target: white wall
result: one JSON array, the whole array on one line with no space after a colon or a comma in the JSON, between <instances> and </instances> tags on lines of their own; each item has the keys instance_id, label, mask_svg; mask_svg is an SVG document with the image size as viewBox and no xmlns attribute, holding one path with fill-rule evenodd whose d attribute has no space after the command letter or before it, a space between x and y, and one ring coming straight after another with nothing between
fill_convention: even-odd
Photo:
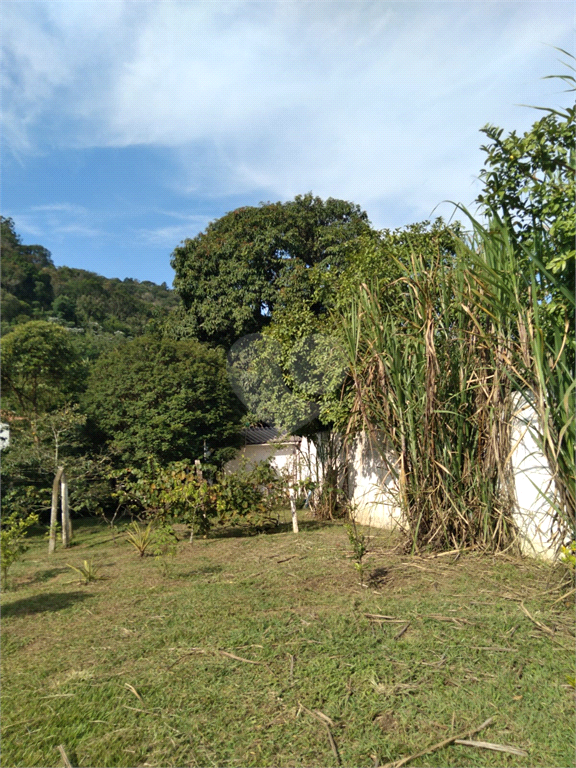
<instances>
[{"instance_id":1,"label":"white wall","mask_svg":"<svg viewBox=\"0 0 576 768\"><path fill-rule=\"evenodd\" d=\"M525 405L517 414L513 424L512 439L513 452L511 457L517 505L513 515L517 526L520 546L523 554L554 560L557 555L557 547L552 535L553 519L551 508L545 497L553 494L553 480L546 458L538 449L528 425L536 420L535 412ZM380 453L381 447L376 450L371 447L366 435L360 435L351 451L350 498L356 510L355 517L359 523L379 528L393 528L402 524L402 515L398 498L397 483ZM388 452L388 462L393 465L396 457Z\"/></svg>"},{"instance_id":2,"label":"white wall","mask_svg":"<svg viewBox=\"0 0 576 768\"><path fill-rule=\"evenodd\" d=\"M557 556L557 548L552 540L553 519L550 506L543 494L549 495L553 488L552 476L545 457L538 449L528 426L535 421L535 413L527 406L517 412L512 431L512 463L517 504L514 519L518 528L520 545L523 553L552 560ZM386 461L382 458L383 446L361 434L349 450L349 478L348 493L354 509L356 520L363 525L391 529L402 525L402 517L398 497L397 485L392 468L397 458L388 451ZM226 464L225 471L237 471L245 461L252 465L269 458L278 471L288 471L301 481L308 477L317 481L316 450L314 444L303 437L299 448L294 445L275 446L270 444L245 446L236 458Z\"/></svg>"},{"instance_id":3,"label":"white wall","mask_svg":"<svg viewBox=\"0 0 576 768\"><path fill-rule=\"evenodd\" d=\"M398 501L397 484L394 477L397 458L389 451L385 452L386 460L383 456L385 449L381 444L377 444L364 433L357 437L349 451L349 496L354 512L355 519L362 525L368 525L378 528L395 528L401 523L402 515Z\"/></svg>"},{"instance_id":4,"label":"white wall","mask_svg":"<svg viewBox=\"0 0 576 768\"><path fill-rule=\"evenodd\" d=\"M247 445L240 449L237 456L225 464L224 471L227 473L235 472L244 467L248 469L252 468L259 462L271 459L271 463L279 473L290 468L294 461L295 445L286 445L278 446L271 444L260 444L258 445Z\"/></svg>"},{"instance_id":5,"label":"white wall","mask_svg":"<svg viewBox=\"0 0 576 768\"><path fill-rule=\"evenodd\" d=\"M512 463L514 474L517 505L514 518L518 528L522 550L525 554L554 559L556 551L553 540L553 511L546 498L554 495L553 478L547 460L537 446L530 427L538 423L536 414L530 406L523 404L518 407L513 424L512 437Z\"/></svg>"}]
</instances>

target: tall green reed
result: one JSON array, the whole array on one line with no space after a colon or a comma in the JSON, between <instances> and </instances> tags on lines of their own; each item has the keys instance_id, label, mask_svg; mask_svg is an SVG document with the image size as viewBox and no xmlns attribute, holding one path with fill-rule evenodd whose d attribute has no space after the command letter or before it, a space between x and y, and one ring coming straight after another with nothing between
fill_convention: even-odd
<instances>
[{"instance_id":1,"label":"tall green reed","mask_svg":"<svg viewBox=\"0 0 576 768\"><path fill-rule=\"evenodd\" d=\"M473 234L469 243L461 242L461 258L467 260L470 265L477 314L490 319L487 329L496 322L506 329L504 344L494 349L496 363L501 375L507 376L518 400L530 406L537 419L526 419L526 424L541 452L545 455L554 481L552 490L539 489L549 503L555 524L553 544L560 546L568 539L576 540L575 489L575 455L576 411L574 374L576 343L574 332L575 298L558 277L546 268L538 250L538 240L527 247L516 242L507 227L495 217L488 228L482 226L468 214L473 225ZM493 345L493 338L486 332L484 340L485 346Z\"/></svg>"},{"instance_id":2,"label":"tall green reed","mask_svg":"<svg viewBox=\"0 0 576 768\"><path fill-rule=\"evenodd\" d=\"M393 311L388 309L389 296L376 285L363 285L343 322L355 398L348 426L349 435L363 429L387 448L383 455L398 483L400 501L414 548L477 545L493 550L512 546L515 537L510 450L510 416L512 405L510 380L495 365L494 350L484 345L486 317L477 318L472 309L472 283L465 261L457 255L449 264L440 256L430 261L413 252L409 264L397 263L403 274L397 284Z\"/></svg>"},{"instance_id":3,"label":"tall green reed","mask_svg":"<svg viewBox=\"0 0 576 768\"><path fill-rule=\"evenodd\" d=\"M511 432L519 403L529 404L537 418L527 424L550 466L555 488L546 494L555 523L555 542L559 547L568 537L575 539L574 490L575 405L574 362L574 298L543 264L537 252L537 240L528 248L518 245L510 231L496 219L487 230L472 218L472 235L455 240L455 258L449 263L439 257L430 261L413 252L409 263L398 265L404 273L395 286L394 302L379 284L360 286L355 300L342 320L355 398L348 425L349 436L363 429L380 445L385 445L384 458L397 480L400 500L414 548L429 545L435 547L471 545L491 549L511 548L516 536L513 514L516 502L513 480Z\"/></svg>"}]
</instances>

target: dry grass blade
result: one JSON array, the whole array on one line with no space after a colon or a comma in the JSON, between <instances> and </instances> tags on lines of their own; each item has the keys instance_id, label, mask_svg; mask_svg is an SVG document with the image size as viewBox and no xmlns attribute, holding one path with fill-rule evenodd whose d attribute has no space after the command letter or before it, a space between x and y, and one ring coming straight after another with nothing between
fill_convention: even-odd
<instances>
[{"instance_id":1,"label":"dry grass blade","mask_svg":"<svg viewBox=\"0 0 576 768\"><path fill-rule=\"evenodd\" d=\"M319 710L315 709L313 713L326 724L330 726L334 726L334 722L329 717Z\"/></svg>"},{"instance_id":2,"label":"dry grass blade","mask_svg":"<svg viewBox=\"0 0 576 768\"><path fill-rule=\"evenodd\" d=\"M534 618L528 611L522 601L519 606L523 612L538 628L552 637L554 637L555 633L552 629L543 624Z\"/></svg>"},{"instance_id":3,"label":"dry grass blade","mask_svg":"<svg viewBox=\"0 0 576 768\"><path fill-rule=\"evenodd\" d=\"M563 600L576 592L576 589L571 589L553 602L551 605L555 605L559 602L563 601Z\"/></svg>"},{"instance_id":4,"label":"dry grass blade","mask_svg":"<svg viewBox=\"0 0 576 768\"><path fill-rule=\"evenodd\" d=\"M412 622L408 622L394 637L394 640L397 640L401 638L406 632L410 626Z\"/></svg>"},{"instance_id":5,"label":"dry grass blade","mask_svg":"<svg viewBox=\"0 0 576 768\"><path fill-rule=\"evenodd\" d=\"M381 622L400 623L405 623L406 619L395 618L395 617L385 615L365 613L364 616L368 619Z\"/></svg>"},{"instance_id":6,"label":"dry grass blade","mask_svg":"<svg viewBox=\"0 0 576 768\"><path fill-rule=\"evenodd\" d=\"M458 734L435 744L419 752L394 762L388 763L381 768L400 768L415 759L449 745L460 739L465 739L470 736L475 735L486 728L494 721L494 717L490 717L478 727L470 730L462 734Z\"/></svg>"},{"instance_id":7,"label":"dry grass blade","mask_svg":"<svg viewBox=\"0 0 576 768\"><path fill-rule=\"evenodd\" d=\"M66 753L65 749L63 745L59 745L58 748L62 758L64 766L64 768L73 768L72 764L69 759Z\"/></svg>"},{"instance_id":8,"label":"dry grass blade","mask_svg":"<svg viewBox=\"0 0 576 768\"><path fill-rule=\"evenodd\" d=\"M334 726L333 721L321 711L317 710L312 711L307 708L300 702L298 702L299 708L298 715L300 711L304 711L317 720L325 727L331 748L337 762L338 766L341 766L341 760L337 746L329 726Z\"/></svg>"},{"instance_id":9,"label":"dry grass blade","mask_svg":"<svg viewBox=\"0 0 576 768\"><path fill-rule=\"evenodd\" d=\"M131 684L127 683L125 683L125 687L131 692L143 703L144 703L142 696L141 696L138 692Z\"/></svg>"},{"instance_id":10,"label":"dry grass blade","mask_svg":"<svg viewBox=\"0 0 576 768\"><path fill-rule=\"evenodd\" d=\"M232 659L238 661L245 663L256 665L264 665L264 662L250 660L222 650L217 651L223 655Z\"/></svg>"},{"instance_id":11,"label":"dry grass blade","mask_svg":"<svg viewBox=\"0 0 576 768\"><path fill-rule=\"evenodd\" d=\"M453 742L456 744L473 747L508 753L520 756L528 756L527 752L518 748L505 745L501 745L488 742L462 739L457 739Z\"/></svg>"},{"instance_id":12,"label":"dry grass blade","mask_svg":"<svg viewBox=\"0 0 576 768\"><path fill-rule=\"evenodd\" d=\"M466 619L461 617L447 617L436 614L431 614L425 617L436 621L447 622L452 622L458 624L470 624L474 623Z\"/></svg>"}]
</instances>

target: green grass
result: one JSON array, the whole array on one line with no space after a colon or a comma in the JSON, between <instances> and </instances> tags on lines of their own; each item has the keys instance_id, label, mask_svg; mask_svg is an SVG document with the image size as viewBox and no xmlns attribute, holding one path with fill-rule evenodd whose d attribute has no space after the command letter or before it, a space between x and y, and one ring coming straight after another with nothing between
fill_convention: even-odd
<instances>
[{"instance_id":1,"label":"green grass","mask_svg":"<svg viewBox=\"0 0 576 768\"><path fill-rule=\"evenodd\" d=\"M573 609L555 600L559 595L559 571L537 561L464 553L459 557L411 558L402 554L391 534L379 533L366 560L367 587L360 586L344 528L340 525L302 522L299 536L287 531L243 537L217 537L181 543L167 576L152 557L139 558L129 544L93 522L77 523L73 548L47 556L47 542L40 535L11 573L12 589L4 593L2 645L2 766L62 766L58 745L63 745L74 766L336 766L326 727L308 712L318 709L334 722L330 728L344 766L369 766L398 759L495 717L493 724L474 738L525 749L528 758L453 744L409 763L415 766L570 766L574 757L574 692L567 679L574 674ZM72 582L66 563L77 564L89 559L104 579L82 586ZM394 638L406 624L369 620L366 613L390 615L411 622L404 635ZM521 600L533 618L555 631L552 638L521 611ZM222 650L259 664L251 664L223 655Z\"/></svg>"}]
</instances>

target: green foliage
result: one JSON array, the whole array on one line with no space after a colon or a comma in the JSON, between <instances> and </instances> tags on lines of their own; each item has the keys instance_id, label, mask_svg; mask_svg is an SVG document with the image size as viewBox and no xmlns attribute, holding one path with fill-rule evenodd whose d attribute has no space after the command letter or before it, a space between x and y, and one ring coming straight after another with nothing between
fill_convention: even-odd
<instances>
[{"instance_id":1,"label":"green foliage","mask_svg":"<svg viewBox=\"0 0 576 768\"><path fill-rule=\"evenodd\" d=\"M50 277L50 272L54 267L50 254L44 247L36 245L28 246L22 244L20 236L15 232L13 219L0 217L1 247L2 254L1 269L2 297L2 314L3 322L27 318L50 306L54 296L53 288Z\"/></svg>"},{"instance_id":2,"label":"green foliage","mask_svg":"<svg viewBox=\"0 0 576 768\"><path fill-rule=\"evenodd\" d=\"M345 358L337 338L318 334L300 337L293 340L278 341L271 326L269 333L248 335L235 343L228 354L228 370L233 388L255 421L273 424L284 434L303 433L314 419L325 416L328 406L338 395L345 376Z\"/></svg>"},{"instance_id":3,"label":"green foliage","mask_svg":"<svg viewBox=\"0 0 576 768\"><path fill-rule=\"evenodd\" d=\"M560 560L568 566L572 571L576 571L576 541L572 541L568 546L561 546L561 555Z\"/></svg>"},{"instance_id":4,"label":"green foliage","mask_svg":"<svg viewBox=\"0 0 576 768\"><path fill-rule=\"evenodd\" d=\"M197 473L195 465L185 462L173 462L162 468L154 458L150 457L143 468L133 467L127 469L111 471L111 476L116 488L114 494L122 507L136 514L147 516L159 525L165 525L170 519L187 524L194 533L207 533L216 514L216 497L214 488Z\"/></svg>"},{"instance_id":5,"label":"green foliage","mask_svg":"<svg viewBox=\"0 0 576 768\"><path fill-rule=\"evenodd\" d=\"M508 489L511 468L506 458L510 449L509 420L511 409L510 384L506 377L498 377L494 349L485 346L478 333L489 321L470 312L475 300L471 286L472 272L462 254L452 263L446 263L439 254L434 261L414 251L409 265L397 264L403 274L396 308L391 312L377 285L360 287L358 297L343 320L355 398L348 427L349 434L362 430L369 435L373 450L380 454L390 477L397 481L401 504L414 546L460 546L463 542L495 548L509 545L513 539L512 507ZM496 343L500 342L507 329L497 327L492 330Z\"/></svg>"},{"instance_id":6,"label":"green foliage","mask_svg":"<svg viewBox=\"0 0 576 768\"><path fill-rule=\"evenodd\" d=\"M154 521L149 522L146 526L136 521L133 521L126 532L126 539L137 551L140 557L144 556L147 550L151 546L153 539L155 525Z\"/></svg>"},{"instance_id":7,"label":"green foliage","mask_svg":"<svg viewBox=\"0 0 576 768\"><path fill-rule=\"evenodd\" d=\"M54 473L59 465L65 466L69 484L69 497L71 510L76 514L93 514L112 504L110 484L106 475L108 460L106 456L86 452L86 442L83 432L86 419L76 404L44 414L33 420L22 419L11 421L11 440L9 448L3 450L2 471L3 503L4 509L21 513L28 510L37 512L43 520L48 514Z\"/></svg>"},{"instance_id":8,"label":"green foliage","mask_svg":"<svg viewBox=\"0 0 576 768\"><path fill-rule=\"evenodd\" d=\"M18 560L28 548L25 542L25 538L29 528L38 522L38 516L34 514L30 514L26 517L22 518L15 512L4 516L1 523L0 536L0 569L4 587L7 584L8 572L11 566Z\"/></svg>"},{"instance_id":9,"label":"green foliage","mask_svg":"<svg viewBox=\"0 0 576 768\"><path fill-rule=\"evenodd\" d=\"M150 519L153 525L162 527L168 525L169 521L186 524L193 535L206 535L216 522L221 525L233 525L244 522L257 526L277 523L274 509L285 500L286 492L284 483L268 462L262 462L251 468L232 473L218 473L216 482L210 483L200 475L196 467L185 462L175 462L163 467L151 458L145 468L132 468L125 470L115 470L111 474L116 486L115 495L123 509Z\"/></svg>"},{"instance_id":10,"label":"green foliage","mask_svg":"<svg viewBox=\"0 0 576 768\"><path fill-rule=\"evenodd\" d=\"M533 245L522 246L519 252L507 227L494 223L489 232L473 220L476 238L466 246L466 257L471 266L470 282L473 287L476 314L484 331L483 345L490 350L499 373L508 379L523 401L531 406L536 416L536 421L528 419L527 425L539 448L546 457L554 480L554 491L542 493L555 512L558 544L565 540L565 535L576 536L576 510L574 453L576 445L576 384L574 378L574 363L576 356L574 325L576 302L574 295L563 284L561 275L551 273L540 260L538 249ZM547 302L542 299L542 287L545 283L560 300L552 313Z\"/></svg>"},{"instance_id":11,"label":"green foliage","mask_svg":"<svg viewBox=\"0 0 576 768\"><path fill-rule=\"evenodd\" d=\"M60 326L44 321L32 321L19 326L3 337L1 342L2 358L2 368L1 377L3 396L8 407L23 416L37 417L41 414L55 409L77 396L85 378L85 369L80 360L69 333Z\"/></svg>"},{"instance_id":12,"label":"green foliage","mask_svg":"<svg viewBox=\"0 0 576 768\"><path fill-rule=\"evenodd\" d=\"M491 142L481 148L487 155L485 167L480 176L484 184L484 190L477 200L491 215L495 214L507 224L516 241L540 253L545 266L558 277L558 283L574 293L576 217L574 202L576 161L575 142L576 108L572 106L563 111L537 107L548 113L520 137L515 131L504 137L502 129L488 125L481 130ZM576 81L572 75L550 76L564 80L574 92ZM557 293L551 299L564 306L561 295ZM575 68L568 62L564 62L572 72ZM563 51L572 61L574 56Z\"/></svg>"},{"instance_id":13,"label":"green foliage","mask_svg":"<svg viewBox=\"0 0 576 768\"><path fill-rule=\"evenodd\" d=\"M85 559L82 565L78 567L68 564L66 566L80 575L79 583L87 584L102 579L97 574L97 570L93 563Z\"/></svg>"},{"instance_id":14,"label":"green foliage","mask_svg":"<svg viewBox=\"0 0 576 768\"><path fill-rule=\"evenodd\" d=\"M179 304L178 296L164 284L159 286L148 281L109 279L88 271L66 267L55 267L49 251L38 245L23 245L11 219L0 216L2 257L2 314L3 332L22 322L32 319L58 318L63 324L74 327L79 331L101 335L141 335L150 323L157 323Z\"/></svg>"},{"instance_id":15,"label":"green foliage","mask_svg":"<svg viewBox=\"0 0 576 768\"><path fill-rule=\"evenodd\" d=\"M177 552L177 537L172 527L166 524L163 524L155 529L151 552L161 569L164 576L170 576L171 564Z\"/></svg>"},{"instance_id":16,"label":"green foliage","mask_svg":"<svg viewBox=\"0 0 576 768\"><path fill-rule=\"evenodd\" d=\"M161 463L203 457L205 445L212 452L211 459L215 464L229 457L229 449L239 442L240 405L229 386L223 351L210 349L194 340L178 341L147 336L126 343L121 347L101 356L92 368L83 402L84 408L90 419L95 442L105 442L116 457L126 465L144 466L148 456L153 456Z\"/></svg>"},{"instance_id":17,"label":"green foliage","mask_svg":"<svg viewBox=\"0 0 576 768\"><path fill-rule=\"evenodd\" d=\"M312 301L312 313L317 315L323 312L318 284L319 270L326 275L342 270L348 252L358 238L371 232L367 216L356 204L330 198L326 201L308 194L286 203L262 204L258 207L244 207L231 212L209 225L206 231L188 240L174 250L171 263L176 272L175 284L188 314L185 333L193 333L201 340L228 347L239 337L260 331L268 325L279 303L290 304L295 289L305 299ZM308 278L308 270L317 267L313 277Z\"/></svg>"},{"instance_id":18,"label":"green foliage","mask_svg":"<svg viewBox=\"0 0 576 768\"><path fill-rule=\"evenodd\" d=\"M364 533L360 532L355 520L352 516L350 520L345 526L351 547L356 568L359 574L360 582L362 585L364 582L364 567L363 560L368 551L369 543L369 539Z\"/></svg>"},{"instance_id":19,"label":"green foliage","mask_svg":"<svg viewBox=\"0 0 576 768\"><path fill-rule=\"evenodd\" d=\"M249 469L242 469L233 473L222 473L219 477L218 482L214 487L216 495L216 507L219 523L231 525L247 522L251 525L258 526L273 524L277 526L278 518L274 513L276 509L281 503L286 501L286 486L272 466L267 462L261 462Z\"/></svg>"}]
</instances>

